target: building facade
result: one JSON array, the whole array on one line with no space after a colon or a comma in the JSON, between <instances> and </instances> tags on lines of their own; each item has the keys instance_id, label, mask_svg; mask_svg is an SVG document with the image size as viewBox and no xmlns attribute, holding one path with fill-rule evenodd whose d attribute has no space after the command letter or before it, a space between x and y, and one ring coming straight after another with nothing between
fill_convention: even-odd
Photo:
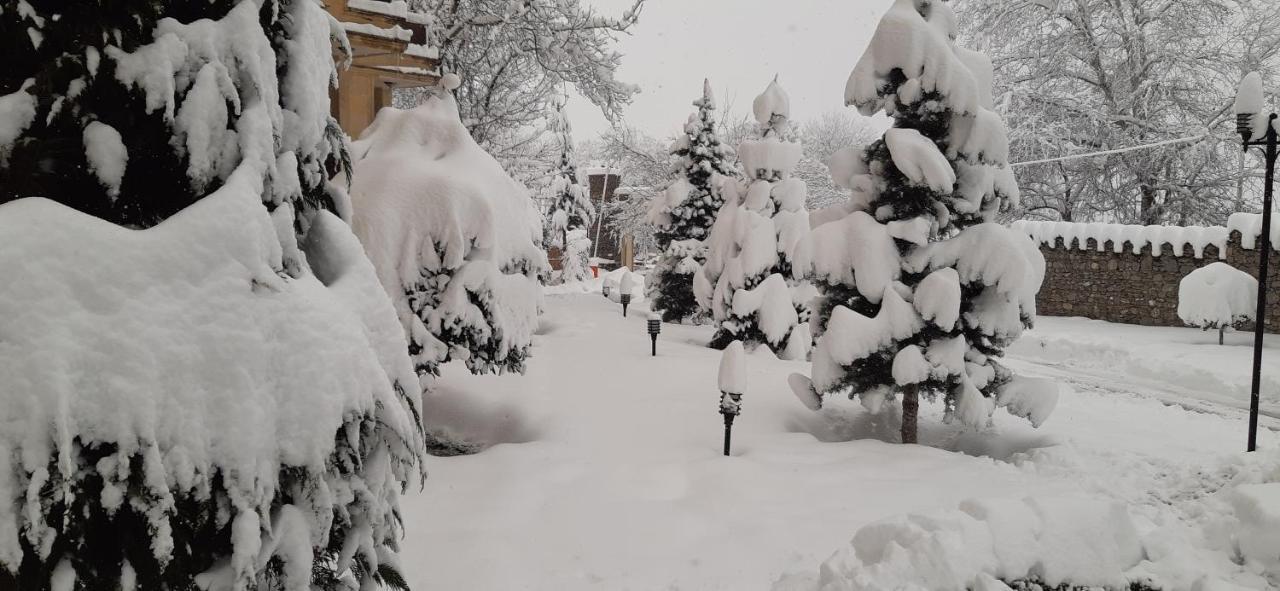
<instances>
[{"instance_id":1,"label":"building facade","mask_svg":"<svg viewBox=\"0 0 1280 591\"><path fill-rule=\"evenodd\" d=\"M331 112L348 135L355 139L371 123L379 110L392 104L394 89L435 86L440 78L438 51L427 45L427 31L432 22L429 15L408 11L406 3L375 0L326 0L326 8L345 30L350 48L349 57L342 47L335 46L335 59L339 64L339 86L331 91Z\"/></svg>"}]
</instances>

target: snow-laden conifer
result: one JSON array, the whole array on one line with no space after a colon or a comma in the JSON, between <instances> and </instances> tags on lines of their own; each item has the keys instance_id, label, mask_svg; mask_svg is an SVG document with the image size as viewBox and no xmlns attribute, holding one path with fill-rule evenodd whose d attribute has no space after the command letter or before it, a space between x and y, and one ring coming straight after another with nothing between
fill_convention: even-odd
<instances>
[{"instance_id":1,"label":"snow-laden conifer","mask_svg":"<svg viewBox=\"0 0 1280 591\"><path fill-rule=\"evenodd\" d=\"M541 304L539 278L547 273L546 256L540 245L542 231L540 217L525 188L510 178L498 163L472 140L460 120L453 97L440 89L412 110L385 108L352 147L353 173L351 188L353 227L378 271L383 287L396 306L416 367L427 389L443 362L462 360L473 373L523 372Z\"/></svg>"},{"instance_id":2,"label":"snow-laden conifer","mask_svg":"<svg viewBox=\"0 0 1280 591\"><path fill-rule=\"evenodd\" d=\"M671 153L677 157L674 179L666 190L653 197L648 220L656 227L655 236L661 255L651 275L648 290L652 309L661 310L664 321L677 322L697 317L698 308L693 289L693 277L706 255L702 242L708 235L723 202L718 186L723 178L735 176L732 151L717 135L715 115L716 103L709 81L704 80L703 96L692 103L698 110L690 115L684 127L684 134L672 144Z\"/></svg>"},{"instance_id":3,"label":"snow-laden conifer","mask_svg":"<svg viewBox=\"0 0 1280 591\"><path fill-rule=\"evenodd\" d=\"M792 274L797 247L809 232L805 182L791 175L802 154L802 146L791 131L789 99L775 79L752 105L759 128L758 136L742 142L737 150L747 178L740 183L728 178L722 184L725 202L706 241L708 258L694 278L694 289L701 305L710 310L717 329L710 346L719 349L738 339L750 348L764 343L776 353L790 359L805 359L812 343L807 323L814 290L809 282Z\"/></svg>"},{"instance_id":4,"label":"snow-laden conifer","mask_svg":"<svg viewBox=\"0 0 1280 591\"><path fill-rule=\"evenodd\" d=\"M588 278L590 274L588 263L591 241L587 234L596 213L590 198L588 187L579 182L577 165L570 123L565 112L565 104L562 100L557 106L550 126L560 140L561 152L550 187L552 201L547 216L546 242L549 247L559 249L561 253L561 269L553 279L557 282L580 281ZM571 237L570 232L581 231Z\"/></svg>"},{"instance_id":5,"label":"snow-laden conifer","mask_svg":"<svg viewBox=\"0 0 1280 591\"><path fill-rule=\"evenodd\" d=\"M995 215L1016 203L1019 192L1008 164L1008 145L1002 119L992 111L989 60L957 45L952 7L942 0L897 0L882 20L869 47L849 77L845 101L867 115L882 111L894 119L894 126L868 148L854 147L837 153L830 164L836 184L851 189L851 201L820 217L831 220L816 227L795 263L822 288L816 308L812 384L797 379L792 383L820 394L849 391L873 407L886 398L903 400L903 441L915 443L918 396L943 401L948 418L983 427L997 405L1040 424L1054 407L1058 391L1050 384L1017 379L998 361L1004 350L1034 319L1036 294L1043 278L1044 262L1036 246L1024 236L995 222Z\"/></svg>"},{"instance_id":6,"label":"snow-laden conifer","mask_svg":"<svg viewBox=\"0 0 1280 591\"><path fill-rule=\"evenodd\" d=\"M193 3L31 3L0 11L8 65L0 71L0 256L0 465L0 588L13 576L19 589L352 589L404 585L396 552L401 532L397 495L421 477L421 430L416 381L393 310L343 216L349 211L342 191L328 181L344 160L344 140L330 114L329 89L335 79L331 19L314 0L217 0Z\"/></svg>"}]
</instances>

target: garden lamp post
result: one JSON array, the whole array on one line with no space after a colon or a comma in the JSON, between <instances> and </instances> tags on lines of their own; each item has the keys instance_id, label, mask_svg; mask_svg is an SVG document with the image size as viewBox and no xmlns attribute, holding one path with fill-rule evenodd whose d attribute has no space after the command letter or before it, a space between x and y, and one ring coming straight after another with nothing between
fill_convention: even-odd
<instances>
[{"instance_id":1,"label":"garden lamp post","mask_svg":"<svg viewBox=\"0 0 1280 591\"><path fill-rule=\"evenodd\" d=\"M622 277L620 283L620 297L623 310L623 316L627 317L627 311L635 285L635 280L631 272L627 271Z\"/></svg>"},{"instance_id":2,"label":"garden lamp post","mask_svg":"<svg viewBox=\"0 0 1280 591\"><path fill-rule=\"evenodd\" d=\"M652 356L656 357L656 344L661 328L661 317L657 312L653 312L648 316L647 323L647 330L652 342Z\"/></svg>"},{"instance_id":3,"label":"garden lamp post","mask_svg":"<svg viewBox=\"0 0 1280 591\"><path fill-rule=\"evenodd\" d=\"M1235 104L1237 119L1237 130L1242 138L1243 150L1247 152L1252 147L1263 147L1266 167L1261 227L1258 245L1259 253L1258 288L1255 328L1248 439L1247 450L1251 452L1256 450L1260 394L1260 377L1265 324L1267 279L1271 238L1270 230L1274 175L1278 151L1276 123L1278 115L1274 113L1266 115L1262 114L1263 102L1262 79L1256 71L1247 75L1240 84Z\"/></svg>"},{"instance_id":4,"label":"garden lamp post","mask_svg":"<svg viewBox=\"0 0 1280 591\"><path fill-rule=\"evenodd\" d=\"M745 351L741 341L733 341L725 350L720 363L718 380L721 393L719 413L723 415L724 425L724 437L723 454L729 457L731 448L731 433L734 420L740 413L742 396L745 388Z\"/></svg>"}]
</instances>

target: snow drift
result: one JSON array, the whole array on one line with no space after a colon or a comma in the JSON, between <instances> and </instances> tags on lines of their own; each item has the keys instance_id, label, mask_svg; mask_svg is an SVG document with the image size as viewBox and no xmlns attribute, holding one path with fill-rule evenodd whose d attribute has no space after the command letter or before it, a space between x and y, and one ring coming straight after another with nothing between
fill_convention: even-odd
<instances>
[{"instance_id":1,"label":"snow drift","mask_svg":"<svg viewBox=\"0 0 1280 591\"><path fill-rule=\"evenodd\" d=\"M545 254L539 247L541 233L539 215L524 188L509 177L499 164L473 141L459 119L456 102L451 96L436 97L409 111L386 107L352 147L353 173L351 184L352 224L400 318L419 374L435 374L440 364L455 359L464 360L473 373L523 371L542 300L538 277L548 271Z\"/></svg>"}]
</instances>

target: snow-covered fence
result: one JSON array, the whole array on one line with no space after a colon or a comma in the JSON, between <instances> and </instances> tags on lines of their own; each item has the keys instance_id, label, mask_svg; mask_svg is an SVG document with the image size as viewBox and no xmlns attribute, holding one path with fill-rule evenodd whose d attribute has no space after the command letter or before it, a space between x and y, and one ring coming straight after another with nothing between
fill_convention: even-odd
<instances>
[{"instance_id":1,"label":"snow-covered fence","mask_svg":"<svg viewBox=\"0 0 1280 591\"><path fill-rule=\"evenodd\" d=\"M1213 262L1223 262L1256 276L1259 260L1260 215L1254 214L1233 214L1226 226L1190 227L1030 221L1016 221L1011 226L1027 233L1038 244L1046 262L1046 275L1037 300L1037 314L1053 316L1080 316L1107 321L1156 326L1184 326L1177 313L1179 284L1186 275ZM1269 302L1267 327L1274 332L1280 324L1280 302ZM1280 289L1280 257L1272 256L1269 289ZM1274 251L1280 245L1279 226L1273 230L1269 241Z\"/></svg>"}]
</instances>

